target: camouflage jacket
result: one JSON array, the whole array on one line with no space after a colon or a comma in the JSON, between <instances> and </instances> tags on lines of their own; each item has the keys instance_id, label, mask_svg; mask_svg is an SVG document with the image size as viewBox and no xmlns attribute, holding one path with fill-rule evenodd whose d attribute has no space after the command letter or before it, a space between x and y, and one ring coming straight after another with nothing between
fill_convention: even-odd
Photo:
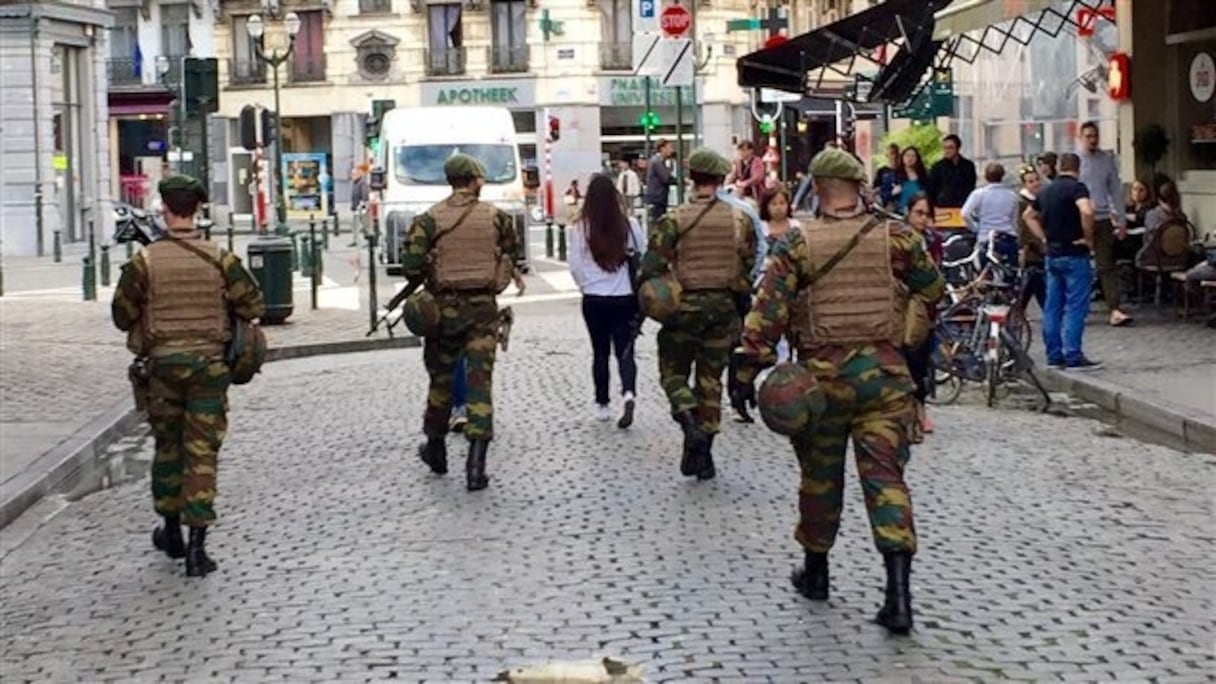
<instances>
[{"instance_id":1,"label":"camouflage jacket","mask_svg":"<svg viewBox=\"0 0 1216 684\"><path fill-rule=\"evenodd\" d=\"M649 229L648 248L643 257L638 277L640 281L667 274L676 255L680 227L674 213L668 213ZM741 268L733 288L736 293L748 293L751 288L750 275L753 271L756 260L757 238L750 221L743 213L736 210L734 216ZM689 292L682 297L681 310L696 310L700 299L720 297L720 293L706 292ZM692 198L690 202L696 204L706 204L712 198Z\"/></svg>"},{"instance_id":2,"label":"camouflage jacket","mask_svg":"<svg viewBox=\"0 0 1216 684\"><path fill-rule=\"evenodd\" d=\"M430 254L438 227L430 211L415 217L401 247L400 259L404 276L408 279L430 278ZM514 263L523 259L523 252L512 217L508 214L496 208L493 212L493 220L497 231L500 249L504 255L510 255ZM457 190L446 201L453 199L464 200L471 194L465 190ZM493 298L493 295L472 295L473 298Z\"/></svg>"},{"instance_id":3,"label":"camouflage jacket","mask_svg":"<svg viewBox=\"0 0 1216 684\"><path fill-rule=\"evenodd\" d=\"M138 252L123 266L111 305L112 320L118 329L128 333L127 349L138 355L143 355L150 351L144 348L143 327L139 325L147 302L149 285L147 263L142 252ZM254 320L264 315L266 309L262 291L255 280L244 267L237 256L227 252L221 252L220 262L225 274L226 298L229 309L232 313L244 320ZM190 357L181 361L201 361L193 354L181 354ZM158 360L162 363L169 363L173 360L166 357Z\"/></svg>"},{"instance_id":4,"label":"camouflage jacket","mask_svg":"<svg viewBox=\"0 0 1216 684\"><path fill-rule=\"evenodd\" d=\"M789 327L791 308L801 291L806 288L811 271L808 246L800 229L790 232L771 249L755 293L752 308L745 320L741 349L749 362L740 371L739 379L744 382L751 382L760 369L773 365L776 361L775 345ZM904 283L910 292L930 301L936 301L944 293L944 280L923 247L923 242L919 235L900 224L891 224L890 250L893 276ZM905 362L899 349L893 344L882 342L848 347L826 347L814 350L814 363L822 368L843 367L848 360L859 354L876 356L879 366L889 367L900 375L906 375Z\"/></svg>"}]
</instances>

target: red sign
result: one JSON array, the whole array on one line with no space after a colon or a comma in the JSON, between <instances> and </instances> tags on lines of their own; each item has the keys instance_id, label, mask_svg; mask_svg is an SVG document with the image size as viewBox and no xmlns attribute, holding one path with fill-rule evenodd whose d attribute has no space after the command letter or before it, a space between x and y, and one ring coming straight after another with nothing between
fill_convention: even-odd
<instances>
[{"instance_id":1,"label":"red sign","mask_svg":"<svg viewBox=\"0 0 1216 684\"><path fill-rule=\"evenodd\" d=\"M670 37L676 38L684 36L689 30L691 23L691 16L687 9L678 4L669 6L663 9L660 16L660 26L663 33Z\"/></svg>"},{"instance_id":2,"label":"red sign","mask_svg":"<svg viewBox=\"0 0 1216 684\"><path fill-rule=\"evenodd\" d=\"M1094 35L1096 29L1096 25L1100 19L1104 19L1113 23L1116 21L1116 11L1115 7L1105 6L1096 10L1086 7L1077 11L1077 24L1078 28L1077 33L1079 37L1090 37Z\"/></svg>"},{"instance_id":3,"label":"red sign","mask_svg":"<svg viewBox=\"0 0 1216 684\"><path fill-rule=\"evenodd\" d=\"M764 43L764 48L769 49L776 48L789 42L789 38L781 34L776 34L766 39Z\"/></svg>"},{"instance_id":4,"label":"red sign","mask_svg":"<svg viewBox=\"0 0 1216 684\"><path fill-rule=\"evenodd\" d=\"M1119 102L1127 100L1130 95L1131 76L1130 71L1130 57L1126 53L1118 52L1111 55L1108 62L1109 66L1108 92L1113 101Z\"/></svg>"}]
</instances>

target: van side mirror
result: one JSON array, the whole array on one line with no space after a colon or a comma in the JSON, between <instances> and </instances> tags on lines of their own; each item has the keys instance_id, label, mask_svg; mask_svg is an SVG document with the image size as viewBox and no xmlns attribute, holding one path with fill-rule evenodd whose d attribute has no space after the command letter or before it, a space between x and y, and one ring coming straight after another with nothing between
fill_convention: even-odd
<instances>
[{"instance_id":1,"label":"van side mirror","mask_svg":"<svg viewBox=\"0 0 1216 684\"><path fill-rule=\"evenodd\" d=\"M524 187L530 190L534 190L540 187L540 180L538 167L529 165L525 167L523 171L524 173L523 181Z\"/></svg>"},{"instance_id":2,"label":"van side mirror","mask_svg":"<svg viewBox=\"0 0 1216 684\"><path fill-rule=\"evenodd\" d=\"M369 189L379 191L385 189L386 185L386 178L385 169L377 167L370 170L369 175Z\"/></svg>"}]
</instances>

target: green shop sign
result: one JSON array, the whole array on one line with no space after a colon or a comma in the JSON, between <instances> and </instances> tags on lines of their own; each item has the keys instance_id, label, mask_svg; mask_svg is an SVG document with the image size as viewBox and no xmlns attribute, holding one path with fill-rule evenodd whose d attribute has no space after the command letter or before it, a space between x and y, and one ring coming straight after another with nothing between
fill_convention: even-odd
<instances>
[{"instance_id":1,"label":"green shop sign","mask_svg":"<svg viewBox=\"0 0 1216 684\"><path fill-rule=\"evenodd\" d=\"M504 106L521 104L517 87L467 87L465 88L448 88L439 90L435 99L435 105L500 105Z\"/></svg>"},{"instance_id":2,"label":"green shop sign","mask_svg":"<svg viewBox=\"0 0 1216 684\"><path fill-rule=\"evenodd\" d=\"M610 78L601 83L601 104L611 106L634 107L644 107L646 103L646 80L643 76L635 78ZM676 106L676 88L660 86L656 79L650 79L650 103L652 107ZM688 87L680 89L680 100L683 105L690 106L694 104L693 89Z\"/></svg>"}]
</instances>

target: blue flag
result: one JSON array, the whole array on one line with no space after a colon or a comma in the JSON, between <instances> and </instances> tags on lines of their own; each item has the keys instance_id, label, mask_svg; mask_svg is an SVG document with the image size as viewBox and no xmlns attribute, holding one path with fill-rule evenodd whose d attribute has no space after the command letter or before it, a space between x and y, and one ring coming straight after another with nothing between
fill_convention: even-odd
<instances>
[{"instance_id":1,"label":"blue flag","mask_svg":"<svg viewBox=\"0 0 1216 684\"><path fill-rule=\"evenodd\" d=\"M136 79L142 80L142 73L143 57L141 48L137 39L134 51L134 57L133 74Z\"/></svg>"}]
</instances>

